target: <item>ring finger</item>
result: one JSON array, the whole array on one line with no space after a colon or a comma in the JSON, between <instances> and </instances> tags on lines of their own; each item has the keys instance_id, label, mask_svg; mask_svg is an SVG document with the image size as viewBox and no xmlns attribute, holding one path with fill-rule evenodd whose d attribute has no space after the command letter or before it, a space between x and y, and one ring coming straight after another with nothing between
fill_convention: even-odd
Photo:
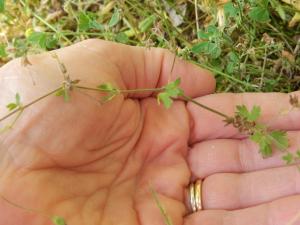
<instances>
[{"instance_id":1,"label":"ring finger","mask_svg":"<svg viewBox=\"0 0 300 225\"><path fill-rule=\"evenodd\" d=\"M245 208L272 201L276 199L296 194L300 194L300 174L297 166L288 166L286 167L276 168L240 174L228 173L220 173L209 176L202 182L202 204L204 209L220 209L231 210Z\"/></svg>"}]
</instances>

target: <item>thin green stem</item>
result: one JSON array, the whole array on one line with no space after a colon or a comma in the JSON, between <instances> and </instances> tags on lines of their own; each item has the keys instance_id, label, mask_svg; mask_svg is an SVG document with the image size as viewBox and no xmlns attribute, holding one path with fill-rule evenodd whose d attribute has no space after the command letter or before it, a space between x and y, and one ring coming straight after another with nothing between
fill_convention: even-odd
<instances>
[{"instance_id":1,"label":"thin green stem","mask_svg":"<svg viewBox=\"0 0 300 225\"><path fill-rule=\"evenodd\" d=\"M182 96L182 98L186 101L194 103L192 104L196 104L196 105L201 107L220 116L226 119L230 119L231 117L218 111L207 106L196 101L190 97L189 97L185 95Z\"/></svg>"},{"instance_id":2,"label":"thin green stem","mask_svg":"<svg viewBox=\"0 0 300 225\"><path fill-rule=\"evenodd\" d=\"M13 115L21 111L23 111L27 108L43 99L57 92L63 88L61 87L58 88L38 98L27 104L12 111L6 115L4 117L0 118L0 122L1 122Z\"/></svg>"},{"instance_id":3,"label":"thin green stem","mask_svg":"<svg viewBox=\"0 0 300 225\"><path fill-rule=\"evenodd\" d=\"M163 88L145 88L143 89L138 89L126 90L116 89L116 92L123 93L132 93L149 92L158 92L166 90ZM95 91L102 92L113 92L110 90L102 89L98 88L94 88L82 86L75 85L74 87L80 89Z\"/></svg>"},{"instance_id":4,"label":"thin green stem","mask_svg":"<svg viewBox=\"0 0 300 225\"><path fill-rule=\"evenodd\" d=\"M198 63L190 60L190 62L196 65L211 71L212 72L220 75L224 77L234 81L241 84L245 85L246 87L257 88L257 86L255 85L250 84L246 82L240 80L221 71L207 65Z\"/></svg>"}]
</instances>

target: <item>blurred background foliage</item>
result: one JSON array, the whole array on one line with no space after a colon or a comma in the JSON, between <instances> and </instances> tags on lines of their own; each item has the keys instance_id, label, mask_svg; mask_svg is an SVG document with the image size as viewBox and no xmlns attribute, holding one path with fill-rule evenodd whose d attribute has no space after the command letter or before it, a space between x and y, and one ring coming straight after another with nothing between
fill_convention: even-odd
<instances>
[{"instance_id":1,"label":"blurred background foliage","mask_svg":"<svg viewBox=\"0 0 300 225\"><path fill-rule=\"evenodd\" d=\"M99 0L67 0L63 1L55 0L0 0L0 66L14 58L21 57L24 64L31 65L26 55L60 48L90 38L98 38L136 46L157 47L167 48L182 58L211 70L217 77L217 92L274 91L287 92L298 90L300 86L300 0L176 0L118 0L113 1Z\"/></svg>"}]
</instances>

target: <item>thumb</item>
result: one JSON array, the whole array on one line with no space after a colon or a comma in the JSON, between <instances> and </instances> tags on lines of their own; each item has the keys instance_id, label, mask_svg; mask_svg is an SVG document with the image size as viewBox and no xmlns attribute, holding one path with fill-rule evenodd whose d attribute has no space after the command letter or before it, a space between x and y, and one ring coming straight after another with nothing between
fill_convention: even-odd
<instances>
[{"instance_id":1,"label":"thumb","mask_svg":"<svg viewBox=\"0 0 300 225\"><path fill-rule=\"evenodd\" d=\"M189 97L197 97L208 94L213 92L215 88L215 80L210 72L178 58L168 50L159 48L150 48L136 47L95 39L91 39L78 43L79 48L87 49L94 52L98 55L105 56L106 59L116 65L121 75L123 81L127 89L152 88L159 88L176 79L181 77L181 87ZM143 94L139 94L134 97L145 97L149 96L149 92L147 95Z\"/></svg>"}]
</instances>

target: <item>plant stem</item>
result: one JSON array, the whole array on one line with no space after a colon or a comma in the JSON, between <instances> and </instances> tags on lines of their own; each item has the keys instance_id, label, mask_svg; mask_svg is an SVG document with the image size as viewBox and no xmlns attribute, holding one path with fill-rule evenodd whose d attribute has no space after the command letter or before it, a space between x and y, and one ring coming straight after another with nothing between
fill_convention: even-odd
<instances>
[{"instance_id":1,"label":"plant stem","mask_svg":"<svg viewBox=\"0 0 300 225\"><path fill-rule=\"evenodd\" d=\"M185 101L192 102L192 103L197 105L198 106L203 108L220 116L225 118L226 119L230 119L231 117L218 111L207 106L196 101L190 97L189 97L185 95L182 96Z\"/></svg>"},{"instance_id":2,"label":"plant stem","mask_svg":"<svg viewBox=\"0 0 300 225\"><path fill-rule=\"evenodd\" d=\"M60 87L42 96L23 106L16 109L0 119L0 122L19 112L22 112L27 108L45 98L61 90L64 87ZM185 101L190 102L213 113L214 113L226 119L227 120L231 119L231 117L221 112L207 106L196 101L190 97L183 94L182 97ZM163 86L162 88L148 88L140 89L124 90L120 90L116 89L116 92L121 93L133 93L150 92L148 91L154 92L158 92L166 90ZM74 85L73 87L75 88L100 92L113 92L110 90L102 89L89 87L83 86Z\"/></svg>"},{"instance_id":3,"label":"plant stem","mask_svg":"<svg viewBox=\"0 0 300 225\"><path fill-rule=\"evenodd\" d=\"M0 122L1 122L18 112L23 111L27 108L43 99L53 94L62 89L62 87L60 87L40 97L25 105L16 109L4 116L5 117L0 118Z\"/></svg>"},{"instance_id":4,"label":"plant stem","mask_svg":"<svg viewBox=\"0 0 300 225\"><path fill-rule=\"evenodd\" d=\"M151 91L152 92L157 92L162 91L165 89L163 88L146 88L142 89L138 89L126 90L117 89L116 91L120 93L132 93L147 92ZM102 92L111 92L111 90L102 89L98 88L93 88L82 86L75 85L74 88L82 89L87 90Z\"/></svg>"},{"instance_id":5,"label":"plant stem","mask_svg":"<svg viewBox=\"0 0 300 225\"><path fill-rule=\"evenodd\" d=\"M198 34L200 29L199 26L199 21L198 10L197 5L198 7L198 1L196 0L194 0L194 3L195 7L194 5L195 10L196 24L197 37L198 39Z\"/></svg>"},{"instance_id":6,"label":"plant stem","mask_svg":"<svg viewBox=\"0 0 300 225\"><path fill-rule=\"evenodd\" d=\"M240 80L223 72L219 70L204 64L197 63L193 61L189 60L189 62L190 62L205 69L212 71L212 72L220 75L226 78L234 81L240 84L242 84L247 87L256 88L257 88L257 86Z\"/></svg>"}]
</instances>

